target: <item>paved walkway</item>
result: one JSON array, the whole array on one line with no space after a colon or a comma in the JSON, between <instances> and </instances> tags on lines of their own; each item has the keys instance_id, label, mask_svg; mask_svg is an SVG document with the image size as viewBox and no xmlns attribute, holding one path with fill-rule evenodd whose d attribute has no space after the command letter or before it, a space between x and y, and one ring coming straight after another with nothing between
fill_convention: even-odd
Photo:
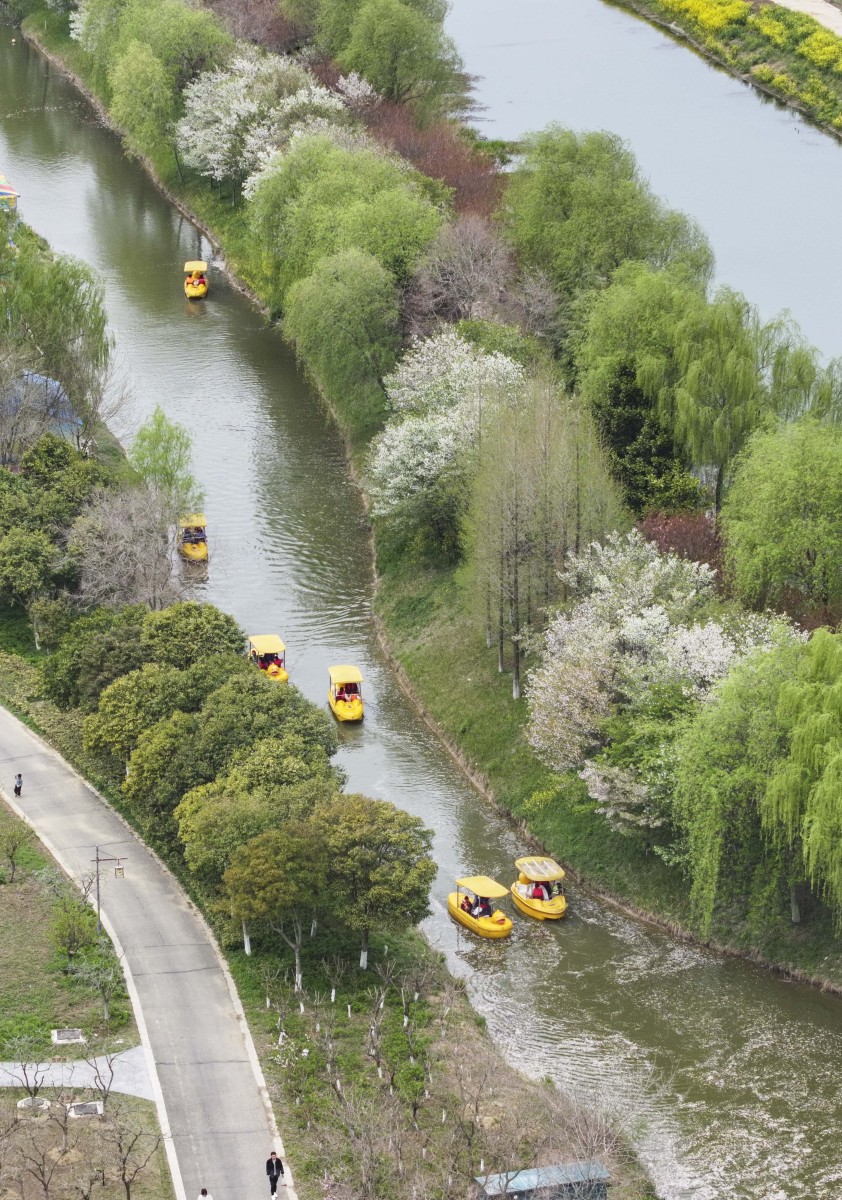
<instances>
[{"instance_id":1,"label":"paved walkway","mask_svg":"<svg viewBox=\"0 0 842 1200\"><path fill-rule=\"evenodd\" d=\"M254 1049L238 999L208 928L171 875L125 824L65 762L13 716L0 707L0 779L6 783L5 798L25 817L66 871L76 878L89 871L96 844L101 854L125 857L125 878L118 879L101 867L103 922L121 956L147 1060L147 1066L175 1184L176 1200L192 1200L204 1186L216 1200L257 1200L269 1191L263 1167L272 1147L282 1153ZM15 772L23 773L23 795L17 802L9 794Z\"/></svg>"},{"instance_id":2,"label":"paved walkway","mask_svg":"<svg viewBox=\"0 0 842 1200\"><path fill-rule=\"evenodd\" d=\"M66 1091L93 1087L97 1069L101 1079L108 1080L108 1066L105 1058L99 1057L88 1062L82 1059L39 1063L34 1069L43 1082L43 1086L59 1088ZM148 1066L146 1052L142 1045L120 1052L112 1062L114 1074L111 1091L150 1100L156 1100ZM0 1087L21 1087L21 1070L18 1064L11 1062L0 1062Z\"/></svg>"},{"instance_id":3,"label":"paved walkway","mask_svg":"<svg viewBox=\"0 0 842 1200\"><path fill-rule=\"evenodd\" d=\"M842 36L842 10L826 0L774 0L775 3L790 10L807 14L838 36Z\"/></svg>"}]
</instances>

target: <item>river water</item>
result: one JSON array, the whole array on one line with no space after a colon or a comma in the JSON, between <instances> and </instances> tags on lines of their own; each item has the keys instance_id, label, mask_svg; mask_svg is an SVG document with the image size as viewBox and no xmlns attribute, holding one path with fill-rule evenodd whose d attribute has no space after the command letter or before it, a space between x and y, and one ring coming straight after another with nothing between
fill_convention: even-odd
<instances>
[{"instance_id":1,"label":"river water","mask_svg":"<svg viewBox=\"0 0 842 1200\"><path fill-rule=\"evenodd\" d=\"M424 818L434 830L440 872L426 931L467 985L503 1053L518 1067L553 1079L588 1102L608 1104L622 1117L663 1196L673 1200L821 1198L842 1194L839 1079L842 1072L842 1005L839 1001L676 941L582 894L572 894L571 917L553 929L518 916L514 936L505 943L478 943L451 923L442 904L450 883L460 873L487 872L507 882L520 846L512 830L469 788L401 693L378 649L371 622L372 583L364 511L348 473L342 445L280 339L216 271L208 303L189 305L181 289L181 262L208 252L199 235L158 193L70 86L10 28L0 25L0 168L22 191L22 214L57 250L80 255L102 274L122 368L131 381L134 399L122 419L127 433L159 403L194 434L194 466L206 493L212 556L206 596L234 614L249 632L278 631L286 638L292 680L313 700L324 701L330 662L355 661L364 672L367 707L364 727L341 729L340 761L349 774L349 788L389 799Z\"/></svg>"},{"instance_id":2,"label":"river water","mask_svg":"<svg viewBox=\"0 0 842 1200\"><path fill-rule=\"evenodd\" d=\"M797 115L707 62L632 14L598 0L474 0L453 0L448 24L470 73L478 77L479 127L489 135L515 139L555 120L574 129L607 129L627 139L654 190L672 206L693 215L708 234L716 255L719 280L743 291L768 318L788 308L810 340L829 357L842 353L842 205L842 148Z\"/></svg>"}]
</instances>

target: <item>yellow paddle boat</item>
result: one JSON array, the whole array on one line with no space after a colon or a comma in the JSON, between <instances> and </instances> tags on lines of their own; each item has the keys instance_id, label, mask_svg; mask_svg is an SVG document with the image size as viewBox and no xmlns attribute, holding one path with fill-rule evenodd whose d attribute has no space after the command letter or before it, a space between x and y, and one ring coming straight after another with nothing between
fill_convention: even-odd
<instances>
[{"instance_id":1,"label":"yellow paddle boat","mask_svg":"<svg viewBox=\"0 0 842 1200\"><path fill-rule=\"evenodd\" d=\"M329 666L329 683L328 702L338 721L361 721L365 712L361 693L362 675L357 667L349 665Z\"/></svg>"},{"instance_id":2,"label":"yellow paddle boat","mask_svg":"<svg viewBox=\"0 0 842 1200\"><path fill-rule=\"evenodd\" d=\"M248 657L261 670L265 672L268 678L281 682L287 682L289 677L285 665L285 645L278 635L253 635L248 638Z\"/></svg>"},{"instance_id":3,"label":"yellow paddle boat","mask_svg":"<svg viewBox=\"0 0 842 1200\"><path fill-rule=\"evenodd\" d=\"M208 560L208 551L205 515L200 513L195 513L184 516L179 522L178 537L177 541L179 553L187 560L193 562L203 562Z\"/></svg>"},{"instance_id":4,"label":"yellow paddle boat","mask_svg":"<svg viewBox=\"0 0 842 1200\"><path fill-rule=\"evenodd\" d=\"M207 269L207 263L199 260L185 262L184 269L186 276L184 284L185 295L189 299L197 299L205 297L208 291Z\"/></svg>"},{"instance_id":5,"label":"yellow paddle boat","mask_svg":"<svg viewBox=\"0 0 842 1200\"><path fill-rule=\"evenodd\" d=\"M501 899L509 894L507 889L486 875L456 879L457 891L449 894L447 899L448 911L453 918L468 929L482 937L499 939L508 936L512 929L512 921L503 911L493 908L490 900Z\"/></svg>"},{"instance_id":6,"label":"yellow paddle boat","mask_svg":"<svg viewBox=\"0 0 842 1200\"><path fill-rule=\"evenodd\" d=\"M519 872L518 880L512 884L511 892L514 903L525 914L541 920L562 918L567 912L567 903L563 890L564 870L550 858L534 856L517 859L515 865Z\"/></svg>"}]
</instances>

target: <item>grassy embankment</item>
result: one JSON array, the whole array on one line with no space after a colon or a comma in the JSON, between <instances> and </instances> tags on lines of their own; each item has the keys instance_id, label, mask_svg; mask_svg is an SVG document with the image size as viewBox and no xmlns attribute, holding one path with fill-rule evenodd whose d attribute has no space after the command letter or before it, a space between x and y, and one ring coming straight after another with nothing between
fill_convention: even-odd
<instances>
[{"instance_id":1,"label":"grassy embankment","mask_svg":"<svg viewBox=\"0 0 842 1200\"><path fill-rule=\"evenodd\" d=\"M0 861L0 1044L21 1036L36 1039L44 1054L52 1058L77 1058L80 1046L50 1046L50 1029L68 1027L81 1028L90 1041L106 1039L110 1045L130 1046L138 1043L138 1034L126 999L112 1002L109 1026L104 1027L100 997L80 980L66 972L66 957L54 948L51 939L52 914L58 888L64 887L69 895L75 894L41 846L33 839L17 852L14 880L8 861ZM0 801L0 835L23 823Z\"/></svg>"},{"instance_id":2,"label":"grassy embankment","mask_svg":"<svg viewBox=\"0 0 842 1200\"><path fill-rule=\"evenodd\" d=\"M649 0L614 0L619 4L684 36L703 54L772 96L803 113L816 123L838 137L842 137L842 40L810 16L757 0Z\"/></svg>"}]
</instances>

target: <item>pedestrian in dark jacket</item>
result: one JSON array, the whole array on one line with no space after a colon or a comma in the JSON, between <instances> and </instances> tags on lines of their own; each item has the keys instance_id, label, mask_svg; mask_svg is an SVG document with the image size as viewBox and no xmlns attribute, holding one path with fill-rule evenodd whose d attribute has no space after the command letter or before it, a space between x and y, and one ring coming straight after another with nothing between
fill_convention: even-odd
<instances>
[{"instance_id":1,"label":"pedestrian in dark jacket","mask_svg":"<svg viewBox=\"0 0 842 1200\"><path fill-rule=\"evenodd\" d=\"M284 1169L281 1161L274 1150L272 1151L269 1158L266 1163L266 1173L269 1179L270 1187L270 1195L274 1196L276 1193L279 1179L283 1178L284 1174Z\"/></svg>"},{"instance_id":2,"label":"pedestrian in dark jacket","mask_svg":"<svg viewBox=\"0 0 842 1200\"><path fill-rule=\"evenodd\" d=\"M22 776L19 772L15 777L14 788L14 794L16 797L20 797L22 792Z\"/></svg>"}]
</instances>

